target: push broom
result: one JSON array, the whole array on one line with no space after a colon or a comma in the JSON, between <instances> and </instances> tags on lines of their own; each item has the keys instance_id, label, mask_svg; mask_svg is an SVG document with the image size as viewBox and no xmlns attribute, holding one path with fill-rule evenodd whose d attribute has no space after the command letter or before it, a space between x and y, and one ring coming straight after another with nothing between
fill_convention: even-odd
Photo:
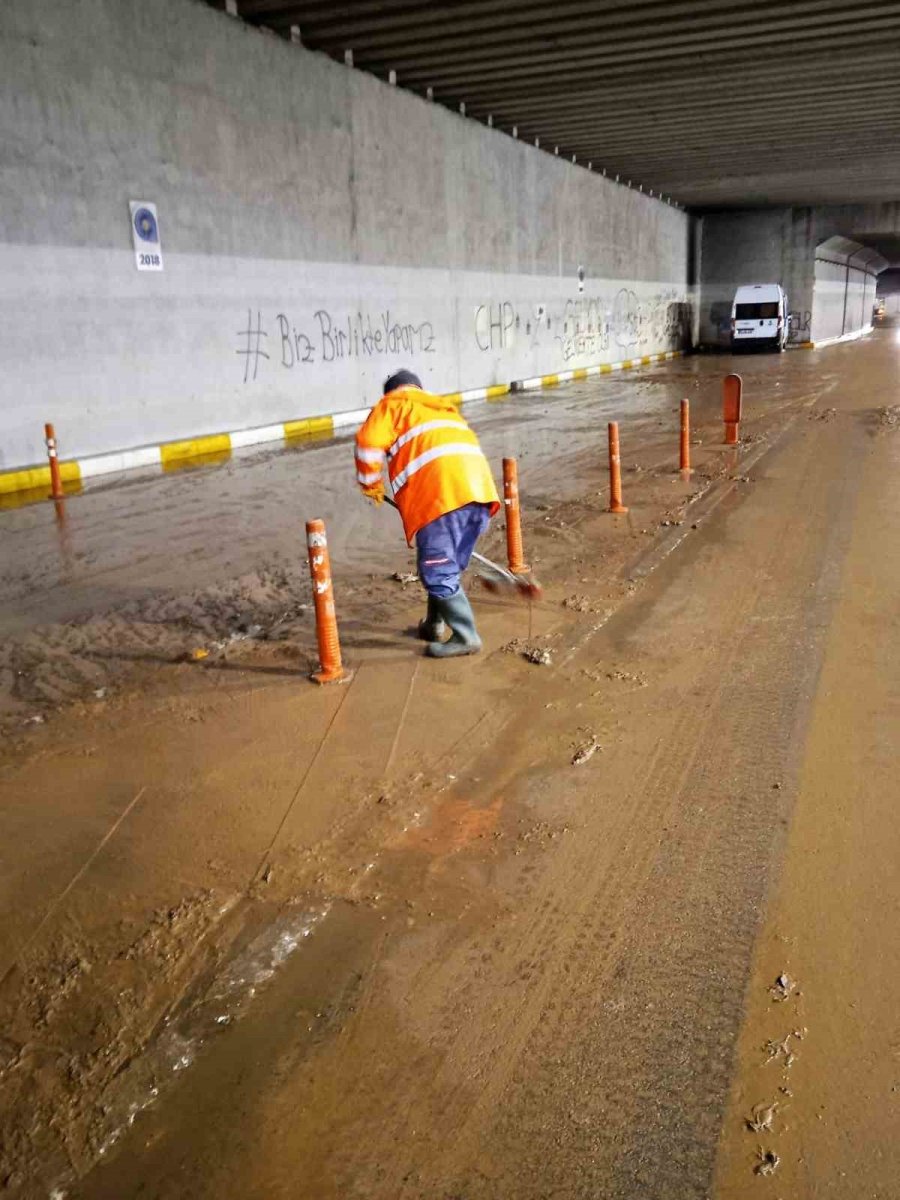
<instances>
[{"instance_id":1,"label":"push broom","mask_svg":"<svg viewBox=\"0 0 900 1200\"><path fill-rule=\"evenodd\" d=\"M472 557L486 574L480 576L483 586L493 593L510 591L529 601L538 601L542 595L542 588L530 575L514 573L473 550ZM397 511L398 506L391 497L385 496L385 502Z\"/></svg>"}]
</instances>

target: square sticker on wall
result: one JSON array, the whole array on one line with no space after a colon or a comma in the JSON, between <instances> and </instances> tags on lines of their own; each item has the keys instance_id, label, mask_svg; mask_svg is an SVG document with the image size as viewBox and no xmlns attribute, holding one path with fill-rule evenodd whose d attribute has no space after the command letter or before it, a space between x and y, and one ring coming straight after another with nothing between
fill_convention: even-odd
<instances>
[{"instance_id":1,"label":"square sticker on wall","mask_svg":"<svg viewBox=\"0 0 900 1200\"><path fill-rule=\"evenodd\" d=\"M163 264L158 217L155 204L145 201L130 201L131 226L136 266L138 270L163 271Z\"/></svg>"}]
</instances>

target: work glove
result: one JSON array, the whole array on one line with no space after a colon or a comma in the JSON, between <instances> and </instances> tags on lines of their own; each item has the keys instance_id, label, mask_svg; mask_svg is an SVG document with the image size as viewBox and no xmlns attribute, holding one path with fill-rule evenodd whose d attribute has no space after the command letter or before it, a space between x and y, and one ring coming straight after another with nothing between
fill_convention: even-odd
<instances>
[{"instance_id":1,"label":"work glove","mask_svg":"<svg viewBox=\"0 0 900 1200\"><path fill-rule=\"evenodd\" d=\"M380 506L383 502L385 498L385 491L383 481L379 480L378 482L370 485L364 486L362 490L365 498L369 501L376 507Z\"/></svg>"}]
</instances>

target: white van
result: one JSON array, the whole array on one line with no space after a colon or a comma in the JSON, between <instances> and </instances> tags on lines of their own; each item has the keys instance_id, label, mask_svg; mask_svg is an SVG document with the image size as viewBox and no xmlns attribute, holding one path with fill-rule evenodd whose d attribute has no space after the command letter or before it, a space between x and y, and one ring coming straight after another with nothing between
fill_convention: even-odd
<instances>
[{"instance_id":1,"label":"white van","mask_svg":"<svg viewBox=\"0 0 900 1200\"><path fill-rule=\"evenodd\" d=\"M742 347L753 348L768 346L779 351L784 350L788 337L789 314L787 297L781 285L772 283L741 286L737 289L732 306L731 323L731 347L733 351Z\"/></svg>"}]
</instances>

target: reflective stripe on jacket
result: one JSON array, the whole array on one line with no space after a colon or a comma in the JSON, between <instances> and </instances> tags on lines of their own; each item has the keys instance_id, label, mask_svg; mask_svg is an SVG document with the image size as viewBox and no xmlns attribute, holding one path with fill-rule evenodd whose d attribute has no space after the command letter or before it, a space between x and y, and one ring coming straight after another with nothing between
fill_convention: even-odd
<instances>
[{"instance_id":1,"label":"reflective stripe on jacket","mask_svg":"<svg viewBox=\"0 0 900 1200\"><path fill-rule=\"evenodd\" d=\"M411 543L421 526L472 501L490 504L492 516L499 508L499 499L489 466L476 436L451 402L415 387L401 387L387 394L375 405L356 437L356 466L358 483L365 489L378 485L386 462L390 487L402 518L407 539Z\"/></svg>"}]
</instances>

